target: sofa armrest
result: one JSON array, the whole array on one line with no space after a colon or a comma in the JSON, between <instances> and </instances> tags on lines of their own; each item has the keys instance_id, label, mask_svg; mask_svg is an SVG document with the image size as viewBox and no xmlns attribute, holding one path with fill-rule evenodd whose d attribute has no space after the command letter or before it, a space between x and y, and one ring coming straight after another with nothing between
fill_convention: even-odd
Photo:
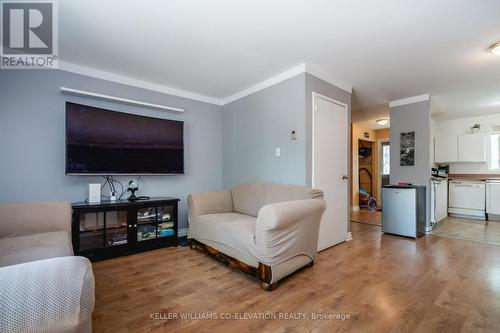
<instances>
[{"instance_id":1,"label":"sofa armrest","mask_svg":"<svg viewBox=\"0 0 500 333\"><path fill-rule=\"evenodd\" d=\"M262 207L257 218L257 226L262 230L266 231L286 229L297 223L309 223L309 227L312 224L318 224L322 214L326 208L325 200L317 199L307 199L301 200L289 201L266 205L267 206Z\"/></svg>"},{"instance_id":2,"label":"sofa armrest","mask_svg":"<svg viewBox=\"0 0 500 333\"><path fill-rule=\"evenodd\" d=\"M71 205L66 202L55 202L40 202L24 203L0 204L0 238L11 237L54 231L66 231L69 237L71 237Z\"/></svg>"},{"instance_id":3,"label":"sofa armrest","mask_svg":"<svg viewBox=\"0 0 500 333\"><path fill-rule=\"evenodd\" d=\"M265 264L270 265L277 264L298 255L304 254L309 256L313 260L316 258L319 227L323 213L326 208L326 203L321 199L307 199L301 200L283 202L267 205L261 208L257 217L256 226L255 243L260 254L260 258Z\"/></svg>"},{"instance_id":4,"label":"sofa armrest","mask_svg":"<svg viewBox=\"0 0 500 333\"><path fill-rule=\"evenodd\" d=\"M189 214L190 218L194 218L198 216L206 214L229 213L234 212L233 207L232 196L230 191L219 191L217 192L205 192L193 193L189 194L188 198Z\"/></svg>"},{"instance_id":5,"label":"sofa armrest","mask_svg":"<svg viewBox=\"0 0 500 333\"><path fill-rule=\"evenodd\" d=\"M0 326L4 332L26 332L30 331L49 332L90 332L91 315L94 308L95 296L95 283L91 263L85 257L60 257L10 266L0 267L0 294L2 298L0 305Z\"/></svg>"}]
</instances>

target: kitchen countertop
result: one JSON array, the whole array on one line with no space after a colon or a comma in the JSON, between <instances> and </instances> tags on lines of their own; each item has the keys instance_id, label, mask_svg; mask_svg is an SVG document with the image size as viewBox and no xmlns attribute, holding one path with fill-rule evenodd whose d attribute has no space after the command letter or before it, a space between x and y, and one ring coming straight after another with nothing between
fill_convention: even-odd
<instances>
[{"instance_id":1,"label":"kitchen countertop","mask_svg":"<svg viewBox=\"0 0 500 333\"><path fill-rule=\"evenodd\" d=\"M494 180L500 180L500 174L449 174L448 177L449 180L464 180L475 181Z\"/></svg>"}]
</instances>

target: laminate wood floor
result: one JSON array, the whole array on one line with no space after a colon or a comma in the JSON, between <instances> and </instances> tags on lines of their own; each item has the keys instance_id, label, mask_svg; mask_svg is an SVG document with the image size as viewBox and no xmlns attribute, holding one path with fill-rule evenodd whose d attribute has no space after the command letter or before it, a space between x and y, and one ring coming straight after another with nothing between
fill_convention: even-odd
<instances>
[{"instance_id":1,"label":"laminate wood floor","mask_svg":"<svg viewBox=\"0 0 500 333\"><path fill-rule=\"evenodd\" d=\"M361 210L351 212L350 219L353 223L354 222L369 224L374 225L381 226L381 222L382 212L380 211L374 211L366 209L359 209Z\"/></svg>"},{"instance_id":2,"label":"laminate wood floor","mask_svg":"<svg viewBox=\"0 0 500 333\"><path fill-rule=\"evenodd\" d=\"M460 239L486 243L500 245L500 222L494 221L482 221L449 217L448 217L441 221L432 233L432 234L440 236Z\"/></svg>"},{"instance_id":3,"label":"laminate wood floor","mask_svg":"<svg viewBox=\"0 0 500 333\"><path fill-rule=\"evenodd\" d=\"M351 222L354 239L321 252L317 262L312 268L305 269L280 282L277 291L269 292L261 290L256 280L237 271L231 270L200 252L184 248L167 248L95 263L93 267L96 279L96 305L93 317L94 332L336 332L498 332L500 328L500 247L486 244L428 235L416 240L389 235L381 235L379 227ZM286 314L305 319L239 319L223 320L220 316L256 316L266 312L270 315ZM311 319L314 314L348 314L350 319L340 320L333 318ZM214 314L218 319L201 319ZM192 316L182 320L181 315Z\"/></svg>"}]
</instances>

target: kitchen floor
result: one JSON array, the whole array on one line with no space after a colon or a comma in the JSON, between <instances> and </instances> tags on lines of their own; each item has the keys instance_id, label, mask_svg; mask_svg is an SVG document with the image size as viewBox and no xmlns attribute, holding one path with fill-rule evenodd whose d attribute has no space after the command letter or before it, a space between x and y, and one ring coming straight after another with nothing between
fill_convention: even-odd
<instances>
[{"instance_id":1,"label":"kitchen floor","mask_svg":"<svg viewBox=\"0 0 500 333\"><path fill-rule=\"evenodd\" d=\"M480 221L448 217L439 223L435 230L432 233L433 235L459 239L491 244L498 245L500 246L500 222L490 221Z\"/></svg>"}]
</instances>

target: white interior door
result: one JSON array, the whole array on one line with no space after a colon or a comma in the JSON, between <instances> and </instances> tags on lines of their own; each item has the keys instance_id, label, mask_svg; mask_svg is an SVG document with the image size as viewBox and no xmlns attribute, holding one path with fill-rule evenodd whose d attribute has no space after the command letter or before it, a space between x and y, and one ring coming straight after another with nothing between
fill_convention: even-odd
<instances>
[{"instance_id":1,"label":"white interior door","mask_svg":"<svg viewBox=\"0 0 500 333\"><path fill-rule=\"evenodd\" d=\"M313 187L323 190L327 208L324 214L320 225L318 251L322 250L345 241L348 228L348 183L347 179L348 171L348 114L347 105L313 92L313 152L312 183Z\"/></svg>"}]
</instances>

